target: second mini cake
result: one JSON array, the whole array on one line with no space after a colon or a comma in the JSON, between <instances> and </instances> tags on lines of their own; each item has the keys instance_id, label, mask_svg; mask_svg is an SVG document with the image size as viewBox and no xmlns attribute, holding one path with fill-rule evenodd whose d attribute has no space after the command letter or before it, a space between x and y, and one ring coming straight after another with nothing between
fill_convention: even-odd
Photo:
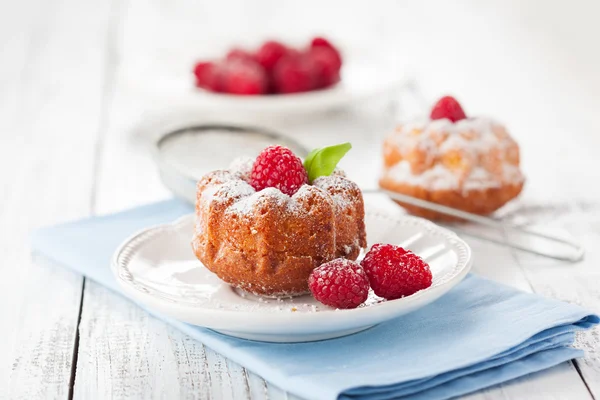
<instances>
[{"instance_id":1,"label":"second mini cake","mask_svg":"<svg viewBox=\"0 0 600 400\"><path fill-rule=\"evenodd\" d=\"M381 187L399 193L477 214L488 214L497 210L520 193L524 183L524 178L519 167L520 162L519 147L501 124L491 119L482 117L467 118L458 102L451 97L444 97L433 108L430 118L409 122L401 125L385 139L383 148L384 170L379 182ZM453 219L446 215L399 202L412 213L432 219Z\"/></svg>"}]
</instances>

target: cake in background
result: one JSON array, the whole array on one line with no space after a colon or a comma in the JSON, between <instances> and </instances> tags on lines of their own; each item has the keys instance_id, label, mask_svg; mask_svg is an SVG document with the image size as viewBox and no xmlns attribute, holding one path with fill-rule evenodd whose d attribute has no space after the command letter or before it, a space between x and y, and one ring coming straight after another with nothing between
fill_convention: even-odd
<instances>
[{"instance_id":1,"label":"cake in background","mask_svg":"<svg viewBox=\"0 0 600 400\"><path fill-rule=\"evenodd\" d=\"M503 125L487 117L467 117L460 104L453 97L447 96L440 99L432 109L429 118L415 120L401 124L384 140L383 149L384 170L379 182L381 188L480 215L492 213L517 196L523 188L524 178L519 167L520 162L519 147ZM410 212L431 219L456 219L440 213L404 203L398 202Z\"/></svg>"}]
</instances>

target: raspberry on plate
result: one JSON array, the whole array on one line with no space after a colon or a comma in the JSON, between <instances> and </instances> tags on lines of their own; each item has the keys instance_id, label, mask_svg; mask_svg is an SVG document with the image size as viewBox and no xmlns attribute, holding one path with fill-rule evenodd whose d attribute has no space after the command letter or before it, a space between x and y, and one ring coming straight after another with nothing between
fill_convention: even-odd
<instances>
[{"instance_id":1,"label":"raspberry on plate","mask_svg":"<svg viewBox=\"0 0 600 400\"><path fill-rule=\"evenodd\" d=\"M336 83L340 80L340 70L336 56L332 49L325 47L313 47L307 53L307 57L310 63L311 72L313 76L313 80L314 88L319 89L328 87Z\"/></svg>"},{"instance_id":2,"label":"raspberry on plate","mask_svg":"<svg viewBox=\"0 0 600 400\"><path fill-rule=\"evenodd\" d=\"M311 292L315 299L324 304L335 308L344 309L356 308L366 300L368 296L369 286L369 281L362 267L357 263L346 259L338 258L324 264L314 269L309 277L309 287Z\"/></svg>"},{"instance_id":3,"label":"raspberry on plate","mask_svg":"<svg viewBox=\"0 0 600 400\"><path fill-rule=\"evenodd\" d=\"M222 69L220 65L216 63L210 62L198 62L194 67L194 74L196 78L196 86L209 90L217 92L222 91Z\"/></svg>"},{"instance_id":4,"label":"raspberry on plate","mask_svg":"<svg viewBox=\"0 0 600 400\"><path fill-rule=\"evenodd\" d=\"M276 65L288 52L288 48L283 44L279 42L275 41L267 41L259 48L256 54L256 59L262 66L265 70L270 72L274 69Z\"/></svg>"},{"instance_id":5,"label":"raspberry on plate","mask_svg":"<svg viewBox=\"0 0 600 400\"><path fill-rule=\"evenodd\" d=\"M406 250L401 247L389 244L375 244L365 256L361 263L368 277L371 287L375 294L388 300L392 300L411 295L421 290L428 288L432 283L432 274L428 264L424 262L421 258L410 251Z\"/></svg>"},{"instance_id":6,"label":"raspberry on plate","mask_svg":"<svg viewBox=\"0 0 600 400\"><path fill-rule=\"evenodd\" d=\"M267 77L263 69L257 64L253 62L243 61L239 59L235 59L226 63L224 75L224 90L228 93L242 95L258 95L266 92L268 82Z\"/></svg>"},{"instance_id":7,"label":"raspberry on plate","mask_svg":"<svg viewBox=\"0 0 600 400\"><path fill-rule=\"evenodd\" d=\"M341 67L342 63L342 58L340 53L338 49L326 39L322 37L315 37L311 42L311 48L325 48L329 49L333 52L335 59L335 66L338 71Z\"/></svg>"},{"instance_id":8,"label":"raspberry on plate","mask_svg":"<svg viewBox=\"0 0 600 400\"><path fill-rule=\"evenodd\" d=\"M463 119L466 119L466 114L457 100L451 96L444 96L435 104L431 111L430 118L433 120L442 119L446 118L453 122L456 122Z\"/></svg>"},{"instance_id":9,"label":"raspberry on plate","mask_svg":"<svg viewBox=\"0 0 600 400\"><path fill-rule=\"evenodd\" d=\"M301 159L294 154L291 150L285 147L277 145L273 145L266 148L259 154L252 167L250 178L250 184L255 190L259 191L268 187L273 187L277 188L282 192L290 196L297 192L300 187L308 182L308 176Z\"/></svg>"},{"instance_id":10,"label":"raspberry on plate","mask_svg":"<svg viewBox=\"0 0 600 400\"><path fill-rule=\"evenodd\" d=\"M273 72L273 78L275 90L279 93L292 93L303 92L311 90L313 86L313 82L309 60L303 55L298 56L287 56L278 62Z\"/></svg>"}]
</instances>

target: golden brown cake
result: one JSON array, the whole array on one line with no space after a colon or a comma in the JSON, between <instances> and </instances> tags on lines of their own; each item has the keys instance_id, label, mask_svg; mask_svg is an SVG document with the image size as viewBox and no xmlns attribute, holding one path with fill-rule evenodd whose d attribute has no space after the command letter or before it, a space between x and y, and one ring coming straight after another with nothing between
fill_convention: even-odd
<instances>
[{"instance_id":1,"label":"golden brown cake","mask_svg":"<svg viewBox=\"0 0 600 400\"><path fill-rule=\"evenodd\" d=\"M291 197L275 188L267 188L257 192L248 182L252 161L246 162L239 162L229 170L211 172L200 180L197 187L196 218L192 247L198 259L209 269L231 285L259 295L280 296L296 295L308 292L308 277L313 269L324 263L339 257L355 260L366 245L363 198L358 186L338 171L329 176L318 177L311 185L305 184Z\"/></svg>"},{"instance_id":2,"label":"golden brown cake","mask_svg":"<svg viewBox=\"0 0 600 400\"><path fill-rule=\"evenodd\" d=\"M453 122L446 118L433 120L414 121L397 127L385 140L383 147L384 170L379 182L382 188L477 214L488 214L498 209L520 193L525 181L519 167L520 159L518 145L507 132L504 126L488 118L477 117ZM445 215L399 202L410 212L431 219L454 219Z\"/></svg>"}]
</instances>

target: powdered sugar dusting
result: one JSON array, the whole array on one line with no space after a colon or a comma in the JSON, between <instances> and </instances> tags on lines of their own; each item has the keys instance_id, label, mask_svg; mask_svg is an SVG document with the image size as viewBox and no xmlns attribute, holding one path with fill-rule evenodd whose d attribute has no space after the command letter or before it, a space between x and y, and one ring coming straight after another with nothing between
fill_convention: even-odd
<instances>
[{"instance_id":1,"label":"powdered sugar dusting","mask_svg":"<svg viewBox=\"0 0 600 400\"><path fill-rule=\"evenodd\" d=\"M223 183L215 193L215 197L220 199L229 198L243 198L251 195L256 193L253 187L243 180L239 179L235 179Z\"/></svg>"},{"instance_id":2,"label":"powdered sugar dusting","mask_svg":"<svg viewBox=\"0 0 600 400\"><path fill-rule=\"evenodd\" d=\"M437 165L421 174L412 174L411 167L408 161L401 161L386 172L386 175L392 178L396 181L418 186L425 187L435 190L446 189L454 189L459 187L459 180L451 171L441 165Z\"/></svg>"},{"instance_id":3,"label":"powdered sugar dusting","mask_svg":"<svg viewBox=\"0 0 600 400\"><path fill-rule=\"evenodd\" d=\"M248 180L250 176L251 172L255 159L251 157L239 157L232 161L229 167L229 171L234 171L240 175L244 180Z\"/></svg>"},{"instance_id":4,"label":"powdered sugar dusting","mask_svg":"<svg viewBox=\"0 0 600 400\"><path fill-rule=\"evenodd\" d=\"M389 165L392 159L392 165L384 172L384 176L394 181L435 190L454 189L475 190L499 187L505 184L520 184L524 179L519 167L519 148L502 125L489 118L481 117L463 120L453 123L449 119L433 120L426 119L412 121L398 127L386 140L385 155Z\"/></svg>"},{"instance_id":5,"label":"powdered sugar dusting","mask_svg":"<svg viewBox=\"0 0 600 400\"><path fill-rule=\"evenodd\" d=\"M283 193L276 188L266 188L258 192L254 191L248 196L241 199L228 208L227 212L234 213L241 215L248 215L253 213L260 205L270 203L276 205L282 209L287 209L290 211L294 211L295 202L291 201L291 197Z\"/></svg>"},{"instance_id":6,"label":"powdered sugar dusting","mask_svg":"<svg viewBox=\"0 0 600 400\"><path fill-rule=\"evenodd\" d=\"M216 179L219 184L208 185L203 191L200 201L207 207L213 200L220 201L224 201L231 198L238 199L244 198L255 193L254 189L247 181L246 176L249 176L252 166L252 158L240 158L235 160L229 170L215 171L213 173Z\"/></svg>"},{"instance_id":7,"label":"powdered sugar dusting","mask_svg":"<svg viewBox=\"0 0 600 400\"><path fill-rule=\"evenodd\" d=\"M355 183L345 178L344 172L338 169L330 176L325 176L317 178L312 185L303 185L292 197L275 188L266 188L257 192L248 182L254 159L247 157L243 157L233 161L229 170L224 172L220 177L224 182L205 189L201 201L208 203L213 201L224 202L234 199L233 204L227 208L227 213L235 213L242 216L251 214L258 207L267 203L271 203L280 209L292 213L299 213L304 211L299 205L298 200L310 195L311 188L315 187L323 190L330 194L334 203L340 210L353 206L354 198L349 192L353 188L359 189Z\"/></svg>"},{"instance_id":8,"label":"powdered sugar dusting","mask_svg":"<svg viewBox=\"0 0 600 400\"><path fill-rule=\"evenodd\" d=\"M313 185L330 193L336 194L333 197L334 202L338 209L344 209L348 207L352 207L355 201L354 197L350 195L352 189L357 188L356 184L344 177L343 173L338 172L337 174L333 174L330 176L326 176L320 177L314 180Z\"/></svg>"}]
</instances>

